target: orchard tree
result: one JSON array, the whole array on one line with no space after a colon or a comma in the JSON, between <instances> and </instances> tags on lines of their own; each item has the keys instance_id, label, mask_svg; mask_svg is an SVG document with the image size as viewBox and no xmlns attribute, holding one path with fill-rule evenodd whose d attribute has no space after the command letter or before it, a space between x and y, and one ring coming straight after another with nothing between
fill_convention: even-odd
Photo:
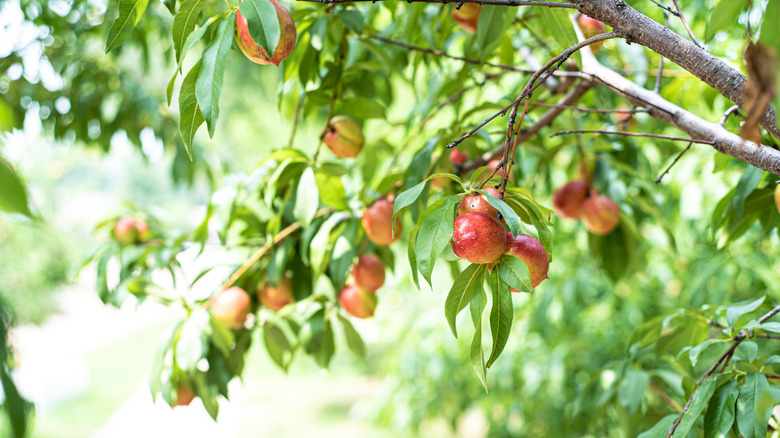
<instances>
[{"instance_id":1,"label":"orchard tree","mask_svg":"<svg viewBox=\"0 0 780 438\"><path fill-rule=\"evenodd\" d=\"M780 79L780 0L672 3L583 0L575 2L492 0L467 3L445 0L371 1L314 0L283 4L274 0L149 2L145 0L118 0L107 8L77 0L67 5L24 0L20 9L37 34L0 61L1 121L11 128L38 114L48 134L108 149L119 132L138 145L142 129L150 128L174 155L173 177L191 183L202 169L217 192L220 183L202 147L209 140L195 135L200 128L215 137L224 87L238 88L243 98L258 102L257 83L224 81L230 69L271 69L278 74L277 106L292 122L292 132L244 132L257 143L274 147L244 178L212 198L200 227L188 232L169 230L147 212L110 218L98 230L111 238L86 260L96 265L98 292L104 302L119 306L130 296L184 308L187 316L170 330L152 373L152 392L173 406L186 405L198 396L211 416L217 418L220 397L229 397L227 384L241 373L255 331L271 359L285 371L300 353L327 368L343 335L348 350L362 357L367 350L352 318L370 318L382 304L385 271L410 272L411 281L442 292L443 320L457 338L467 327L457 316L468 307L470 349L462 351L485 390L490 389L488 368L499 360L511 336L518 336L515 304L525 295L542 300L562 280L549 274L557 261L553 236L562 219L582 220L589 253L615 285L642 271L652 257L643 231L658 226L668 246L676 249L675 231L665 216L662 182L691 148L710 150L715 172L743 174L711 213L711 230L730 245L753 228L765 239L780 226L780 197L773 175L780 175L780 132L776 117ZM714 301L671 312L651 299L633 333L623 333L624 355L618 373L586 376L582 399L595 392L594 411L614 404L625 435L683 436L696 427L709 436L762 436L779 425L770 410L780 399L777 343L780 324L771 320L780 306L759 292L774 286L775 271L753 281L753 298L736 304ZM225 249L253 250L208 296L166 290L152 280L152 273L168 272L174 281L188 281L192 289L210 270L191 274L179 264L178 254L195 246L203 252L216 238ZM164 98L151 91L122 61L129 50L142 62L142 71L151 76L156 55L168 56L170 77ZM27 73L22 60L31 44L64 83L52 88ZM32 216L23 187L2 192L0 208ZM569 432L582 434L602 427L603 417L582 422L581 412L564 412ZM319 143L313 150L296 143L297 128L304 123L319 126ZM436 263L447 263L452 274L452 284L433 282ZM0 179L20 181L11 166L0 166ZM122 265L118 282L109 280L107 269L112 262ZM398 245L405 246L408 266L396 259Z\"/></svg>"}]
</instances>

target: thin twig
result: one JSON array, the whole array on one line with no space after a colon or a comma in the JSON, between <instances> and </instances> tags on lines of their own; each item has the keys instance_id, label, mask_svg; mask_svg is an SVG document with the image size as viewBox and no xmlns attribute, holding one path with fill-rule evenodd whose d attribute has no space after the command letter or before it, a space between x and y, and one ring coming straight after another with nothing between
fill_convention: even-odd
<instances>
[{"instance_id":1,"label":"thin twig","mask_svg":"<svg viewBox=\"0 0 780 438\"><path fill-rule=\"evenodd\" d=\"M645 109L617 110L605 109L583 108L569 105L553 104L534 102L528 104L532 106L552 108L557 108L568 109L576 111L594 113L610 114L611 113L625 114L644 113L649 112Z\"/></svg>"},{"instance_id":2,"label":"thin twig","mask_svg":"<svg viewBox=\"0 0 780 438\"><path fill-rule=\"evenodd\" d=\"M399 41L390 39L376 34L371 34L366 37L407 49L460 61L470 64L488 66L510 71L530 74L535 73L535 70L522 68L505 64L497 64L470 58L455 56L439 50L416 46ZM559 72L558 76L568 76L579 77L578 72Z\"/></svg>"},{"instance_id":3,"label":"thin twig","mask_svg":"<svg viewBox=\"0 0 780 438\"><path fill-rule=\"evenodd\" d=\"M651 379L650 382L650 387L671 407L678 412L682 412L683 408L670 397L655 381Z\"/></svg>"},{"instance_id":4,"label":"thin twig","mask_svg":"<svg viewBox=\"0 0 780 438\"><path fill-rule=\"evenodd\" d=\"M609 32L592 37L578 43L568 48L550 60L541 68L534 73L527 84L519 95L514 101L485 120L476 127L453 142L447 145L448 149L454 147L475 133L494 119L500 115L505 114L509 109L518 104L521 100L529 95L545 82L572 54L584 47L588 46L597 42L609 39L623 37L619 32ZM542 74L553 66L554 63L556 65L545 76L540 78ZM534 84L538 78L539 82L535 85Z\"/></svg>"},{"instance_id":5,"label":"thin twig","mask_svg":"<svg viewBox=\"0 0 780 438\"><path fill-rule=\"evenodd\" d=\"M722 117L719 122L719 125L724 126L727 120L731 115L735 114L741 117L743 117L742 113L741 113L739 108L736 104L727 110Z\"/></svg>"},{"instance_id":6,"label":"thin twig","mask_svg":"<svg viewBox=\"0 0 780 438\"><path fill-rule=\"evenodd\" d=\"M564 8L577 9L579 5L572 3L562 3L547 1L502 0L475 0L470 3L477 3L483 5L518 6L542 6L552 8ZM383 0L298 0L298 1L330 4L341 3L364 2L370 2L375 3ZM451 4L463 3L463 0L406 0L407 3L428 3Z\"/></svg>"},{"instance_id":7,"label":"thin twig","mask_svg":"<svg viewBox=\"0 0 780 438\"><path fill-rule=\"evenodd\" d=\"M689 26L682 12L677 0L672 0L672 1L676 8L679 14L678 16L683 25L688 33L693 43L700 48L703 48L697 40Z\"/></svg>"},{"instance_id":8,"label":"thin twig","mask_svg":"<svg viewBox=\"0 0 780 438\"><path fill-rule=\"evenodd\" d=\"M674 141L684 141L693 143L713 145L714 142L707 140L702 140L689 138L677 137L663 135L644 133L639 133L620 131L592 130L570 130L568 131L560 131L553 134L549 137L553 137L561 135L576 134L611 134L623 136L644 137L656 138Z\"/></svg>"},{"instance_id":9,"label":"thin twig","mask_svg":"<svg viewBox=\"0 0 780 438\"><path fill-rule=\"evenodd\" d=\"M708 370L699 381L693 390L685 406L667 435L667 438L671 438L685 413L689 407L697 390L703 383L717 368L723 362L731 358L739 344L744 340L753 335L751 331L743 331L734 338L732 346L725 352L719 358ZM780 311L780 306L776 306L757 321L761 324L765 322Z\"/></svg>"},{"instance_id":10,"label":"thin twig","mask_svg":"<svg viewBox=\"0 0 780 438\"><path fill-rule=\"evenodd\" d=\"M268 241L262 246L245 262L225 281L221 289L221 290L225 290L232 286L252 265L258 261L273 247L277 245L283 240L302 227L300 222L294 222L279 232L273 239ZM314 218L320 217L333 211L333 208L325 208L315 212Z\"/></svg>"},{"instance_id":11,"label":"thin twig","mask_svg":"<svg viewBox=\"0 0 780 438\"><path fill-rule=\"evenodd\" d=\"M514 162L514 158L517 146L519 142L519 131L522 125L528 110L528 106L530 98L530 95L525 101L522 113L515 132L514 135L514 140L511 151L505 160L504 167L504 172L499 191L499 199L503 200L507 182L510 175L511 168Z\"/></svg>"},{"instance_id":12,"label":"thin twig","mask_svg":"<svg viewBox=\"0 0 780 438\"><path fill-rule=\"evenodd\" d=\"M692 147L693 143L689 143L687 147L682 151L678 154L671 164L661 173L655 181L656 184L660 184L661 180L681 158L688 150Z\"/></svg>"},{"instance_id":13,"label":"thin twig","mask_svg":"<svg viewBox=\"0 0 780 438\"><path fill-rule=\"evenodd\" d=\"M676 11L670 8L659 3L655 0L649 0L652 2L657 6L665 11L666 11L677 17L679 17L680 14Z\"/></svg>"},{"instance_id":14,"label":"thin twig","mask_svg":"<svg viewBox=\"0 0 780 438\"><path fill-rule=\"evenodd\" d=\"M771 339L780 339L780 336L776 335L766 334L756 334L755 337Z\"/></svg>"}]
</instances>

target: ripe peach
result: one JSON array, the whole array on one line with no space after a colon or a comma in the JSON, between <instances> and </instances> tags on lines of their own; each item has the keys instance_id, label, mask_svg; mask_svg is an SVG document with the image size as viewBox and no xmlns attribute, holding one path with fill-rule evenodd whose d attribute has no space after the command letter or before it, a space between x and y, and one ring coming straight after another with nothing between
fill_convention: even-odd
<instances>
[{"instance_id":1,"label":"ripe peach","mask_svg":"<svg viewBox=\"0 0 780 438\"><path fill-rule=\"evenodd\" d=\"M349 314L358 318L365 319L373 316L377 303L377 296L362 289L356 285L351 285L343 288L339 295L339 302L342 308Z\"/></svg>"},{"instance_id":2,"label":"ripe peach","mask_svg":"<svg viewBox=\"0 0 780 438\"><path fill-rule=\"evenodd\" d=\"M270 310L277 311L294 301L294 296L292 290L291 278L284 276L276 286L268 284L261 288L258 288L258 293L259 303Z\"/></svg>"},{"instance_id":3,"label":"ripe peach","mask_svg":"<svg viewBox=\"0 0 780 438\"><path fill-rule=\"evenodd\" d=\"M212 314L215 318L226 326L232 329L237 329L242 328L250 310L251 300L248 294L242 289L238 287L232 287L219 293L213 298L210 306Z\"/></svg>"},{"instance_id":4,"label":"ripe peach","mask_svg":"<svg viewBox=\"0 0 780 438\"><path fill-rule=\"evenodd\" d=\"M598 20L592 18L585 15L579 15L578 22L585 38L589 38L606 32L606 29L603 23ZM603 41L601 41L590 45L591 49L595 52L603 46Z\"/></svg>"},{"instance_id":5,"label":"ripe peach","mask_svg":"<svg viewBox=\"0 0 780 438\"><path fill-rule=\"evenodd\" d=\"M393 207L393 203L385 198L378 200L366 210L361 220L363 226L369 239L374 243L378 245L387 246L399 239L402 229L402 225L400 221L400 217L397 217L395 223L392 223Z\"/></svg>"},{"instance_id":6,"label":"ripe peach","mask_svg":"<svg viewBox=\"0 0 780 438\"><path fill-rule=\"evenodd\" d=\"M364 135L362 129L358 123L349 117L343 116L336 116L329 121L327 130L322 141L335 155L341 158L352 158L357 156L362 150L364 143Z\"/></svg>"},{"instance_id":7,"label":"ripe peach","mask_svg":"<svg viewBox=\"0 0 780 438\"><path fill-rule=\"evenodd\" d=\"M488 169L485 173L481 174L485 177L489 176L493 171L499 164L500 160L496 159L491 161L487 163ZM504 172L504 167L500 168L493 176L493 178L499 178L499 179L503 178ZM513 177L510 173L508 180L510 181L514 181Z\"/></svg>"},{"instance_id":8,"label":"ripe peach","mask_svg":"<svg viewBox=\"0 0 780 438\"><path fill-rule=\"evenodd\" d=\"M519 258L525 263L529 270L532 288L536 287L544 280L548 278L549 260L547 252L541 243L533 237L523 234L519 234L515 239L510 231L506 233L507 243L506 253ZM516 293L521 291L511 288Z\"/></svg>"},{"instance_id":9,"label":"ripe peach","mask_svg":"<svg viewBox=\"0 0 780 438\"><path fill-rule=\"evenodd\" d=\"M449 159L453 164L458 165L462 165L469 161L469 154L457 148L453 148L449 155Z\"/></svg>"},{"instance_id":10,"label":"ripe peach","mask_svg":"<svg viewBox=\"0 0 780 438\"><path fill-rule=\"evenodd\" d=\"M459 203L456 214L459 216L468 212L476 212L483 213L495 218L497 217L498 210L490 204L486 196L479 193L465 196ZM497 198L499 197L498 191L492 188L485 188L484 191Z\"/></svg>"},{"instance_id":11,"label":"ripe peach","mask_svg":"<svg viewBox=\"0 0 780 438\"><path fill-rule=\"evenodd\" d=\"M183 406L188 406L194 399L196 395L190 387L180 382L177 386L177 399L173 402L172 407Z\"/></svg>"},{"instance_id":12,"label":"ripe peach","mask_svg":"<svg viewBox=\"0 0 780 438\"><path fill-rule=\"evenodd\" d=\"M385 279L385 267L381 260L375 254L365 254L359 257L358 261L352 269L352 275L355 281L356 285L365 290L372 293L383 286Z\"/></svg>"},{"instance_id":13,"label":"ripe peach","mask_svg":"<svg viewBox=\"0 0 780 438\"><path fill-rule=\"evenodd\" d=\"M608 196L593 193L582 203L581 214L581 219L588 230L592 233L599 235L606 235L613 231L617 226L619 222L619 208Z\"/></svg>"},{"instance_id":14,"label":"ripe peach","mask_svg":"<svg viewBox=\"0 0 780 438\"><path fill-rule=\"evenodd\" d=\"M467 32L472 33L476 32L477 27L481 10L481 4L475 3L463 3L460 8L455 7L452 9L451 16L461 28Z\"/></svg>"},{"instance_id":15,"label":"ripe peach","mask_svg":"<svg viewBox=\"0 0 780 438\"><path fill-rule=\"evenodd\" d=\"M568 182L559 188L554 192L552 202L556 214L562 218L569 219L580 219L582 203L587 197L589 188L587 181L581 179Z\"/></svg>"},{"instance_id":16,"label":"ripe peach","mask_svg":"<svg viewBox=\"0 0 780 438\"><path fill-rule=\"evenodd\" d=\"M454 223L454 230L451 242L452 249L456 256L472 263L492 263L499 259L506 249L507 243L504 226L495 218L487 214L476 212L468 212L457 217Z\"/></svg>"},{"instance_id":17,"label":"ripe peach","mask_svg":"<svg viewBox=\"0 0 780 438\"><path fill-rule=\"evenodd\" d=\"M269 58L268 53L260 46L255 43L249 31L247 19L242 16L240 9L236 9L236 22L234 32L235 39L239 48L247 58L256 63L263 65L268 65L272 64L278 66L280 62L289 56L294 48L297 38L297 33L294 21L289 11L282 5L275 0L269 0L274 6L277 12L277 18L279 22L281 34L277 47L274 49L273 56Z\"/></svg>"},{"instance_id":18,"label":"ripe peach","mask_svg":"<svg viewBox=\"0 0 780 438\"><path fill-rule=\"evenodd\" d=\"M774 192L774 198L775 204L778 210L779 213L780 211L780 184L777 184L775 189Z\"/></svg>"},{"instance_id":19,"label":"ripe peach","mask_svg":"<svg viewBox=\"0 0 780 438\"><path fill-rule=\"evenodd\" d=\"M137 230L135 219L128 217L123 217L116 221L113 229L113 233L116 241L123 245L129 245L134 243L139 239L138 228Z\"/></svg>"}]
</instances>

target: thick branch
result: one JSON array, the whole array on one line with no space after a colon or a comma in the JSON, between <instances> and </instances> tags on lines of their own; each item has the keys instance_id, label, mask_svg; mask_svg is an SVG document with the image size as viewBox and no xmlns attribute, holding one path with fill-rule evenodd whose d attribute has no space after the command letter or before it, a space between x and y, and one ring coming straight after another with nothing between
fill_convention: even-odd
<instances>
[{"instance_id":1,"label":"thick branch","mask_svg":"<svg viewBox=\"0 0 780 438\"><path fill-rule=\"evenodd\" d=\"M578 11L603 22L625 35L629 43L637 43L645 46L682 67L715 89L744 110L743 91L747 79L735 69L723 61L675 33L666 27L635 10L621 0L580 0ZM769 106L761 121L762 126L776 136L780 138L780 129L777 124L775 110Z\"/></svg>"}]
</instances>

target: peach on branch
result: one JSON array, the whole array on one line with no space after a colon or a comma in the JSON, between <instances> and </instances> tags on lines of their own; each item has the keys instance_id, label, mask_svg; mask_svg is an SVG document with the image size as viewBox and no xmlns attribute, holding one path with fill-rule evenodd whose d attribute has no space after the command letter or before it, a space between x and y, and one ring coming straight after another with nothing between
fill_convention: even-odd
<instances>
[{"instance_id":1,"label":"peach on branch","mask_svg":"<svg viewBox=\"0 0 780 438\"><path fill-rule=\"evenodd\" d=\"M322 139L323 143L330 149L333 154L341 158L354 158L361 152L364 144L364 135L362 129L358 123L352 119L346 116L336 116L329 121L324 135Z\"/></svg>"},{"instance_id":2,"label":"peach on branch","mask_svg":"<svg viewBox=\"0 0 780 438\"><path fill-rule=\"evenodd\" d=\"M240 8L236 10L236 21L234 31L234 36L239 48L247 58L256 63L263 65L268 65L272 64L278 66L280 62L289 56L294 48L297 38L297 31L292 17L290 13L285 7L275 0L269 0L273 5L276 10L277 16L280 28L280 38L272 56L269 59L268 52L254 41L249 31L247 19L242 16Z\"/></svg>"},{"instance_id":3,"label":"peach on branch","mask_svg":"<svg viewBox=\"0 0 780 438\"><path fill-rule=\"evenodd\" d=\"M589 187L587 181L581 179L568 182L556 190L553 195L552 203L556 214L562 218L571 219L580 219L582 205L588 194Z\"/></svg>"},{"instance_id":4,"label":"peach on branch","mask_svg":"<svg viewBox=\"0 0 780 438\"><path fill-rule=\"evenodd\" d=\"M577 21L586 39L606 32L606 29L603 23L597 20L585 15L580 15ZM600 41L590 45L591 49L595 52L603 45L603 41Z\"/></svg>"},{"instance_id":5,"label":"peach on branch","mask_svg":"<svg viewBox=\"0 0 780 438\"><path fill-rule=\"evenodd\" d=\"M357 286L369 292L374 292L383 286L385 279L385 267L381 260L375 254L365 254L359 257L358 261L352 269L352 275Z\"/></svg>"},{"instance_id":6,"label":"peach on branch","mask_svg":"<svg viewBox=\"0 0 780 438\"><path fill-rule=\"evenodd\" d=\"M536 287L544 280L548 278L549 258L547 253L543 245L538 240L531 236L523 234L518 234L517 237L513 237L511 232L506 233L507 242L506 253L519 258L525 263L528 268L530 276L532 289ZM511 288L516 293L521 291Z\"/></svg>"},{"instance_id":7,"label":"peach on branch","mask_svg":"<svg viewBox=\"0 0 780 438\"><path fill-rule=\"evenodd\" d=\"M459 203L456 214L459 216L469 212L477 212L486 214L496 218L498 213L498 210L490 204L486 196L480 193L477 193L465 196ZM498 191L492 188L485 188L484 191L497 198L499 197Z\"/></svg>"},{"instance_id":8,"label":"peach on branch","mask_svg":"<svg viewBox=\"0 0 780 438\"><path fill-rule=\"evenodd\" d=\"M177 386L176 394L177 394L176 400L172 403L171 407L184 406L188 406L194 399L196 395L190 387L181 382L179 382Z\"/></svg>"},{"instance_id":9,"label":"peach on branch","mask_svg":"<svg viewBox=\"0 0 780 438\"><path fill-rule=\"evenodd\" d=\"M469 262L483 264L496 262L506 250L507 242L504 226L495 218L487 214L476 212L468 212L459 216L455 219L453 235L451 239L451 247L456 256Z\"/></svg>"},{"instance_id":10,"label":"peach on branch","mask_svg":"<svg viewBox=\"0 0 780 438\"><path fill-rule=\"evenodd\" d=\"M339 297L339 302L342 308L349 314L358 318L365 319L373 316L377 303L377 296L362 289L356 285L350 285L341 290Z\"/></svg>"},{"instance_id":11,"label":"peach on branch","mask_svg":"<svg viewBox=\"0 0 780 438\"><path fill-rule=\"evenodd\" d=\"M451 16L456 23L464 30L467 32L472 33L476 32L482 5L477 3L463 3L459 8L456 6L452 9Z\"/></svg>"},{"instance_id":12,"label":"peach on branch","mask_svg":"<svg viewBox=\"0 0 780 438\"><path fill-rule=\"evenodd\" d=\"M455 147L451 151L449 155L449 160L455 165L462 165L469 161L469 154Z\"/></svg>"},{"instance_id":13,"label":"peach on branch","mask_svg":"<svg viewBox=\"0 0 780 438\"><path fill-rule=\"evenodd\" d=\"M775 189L774 192L774 201L776 206L778 210L779 213L780 211L780 184L777 184Z\"/></svg>"},{"instance_id":14,"label":"peach on branch","mask_svg":"<svg viewBox=\"0 0 780 438\"><path fill-rule=\"evenodd\" d=\"M392 220L393 212L393 202L386 199L380 199L370 206L363 215L361 221L366 234L371 241L377 245L388 246L400 238L402 227L399 216L393 224Z\"/></svg>"},{"instance_id":15,"label":"peach on branch","mask_svg":"<svg viewBox=\"0 0 780 438\"><path fill-rule=\"evenodd\" d=\"M618 206L609 197L592 192L590 196L582 203L581 218L585 226L591 233L599 235L606 235L613 231L617 226L620 220L619 216L620 212Z\"/></svg>"},{"instance_id":16,"label":"peach on branch","mask_svg":"<svg viewBox=\"0 0 780 438\"><path fill-rule=\"evenodd\" d=\"M116 241L123 245L127 245L141 243L148 239L150 236L148 225L145 221L139 219L135 219L131 217L125 217L118 219L114 225L113 234Z\"/></svg>"},{"instance_id":17,"label":"peach on branch","mask_svg":"<svg viewBox=\"0 0 780 438\"><path fill-rule=\"evenodd\" d=\"M278 285L272 285L268 284L261 288L258 288L258 293L259 303L270 310L277 311L294 301L294 296L292 290L292 286L291 279L285 276L280 280Z\"/></svg>"},{"instance_id":18,"label":"peach on branch","mask_svg":"<svg viewBox=\"0 0 780 438\"><path fill-rule=\"evenodd\" d=\"M231 287L217 294L211 301L210 306L212 314L215 318L226 326L232 329L239 329L243 326L250 311L251 300L248 294L242 289L238 287Z\"/></svg>"}]
</instances>

